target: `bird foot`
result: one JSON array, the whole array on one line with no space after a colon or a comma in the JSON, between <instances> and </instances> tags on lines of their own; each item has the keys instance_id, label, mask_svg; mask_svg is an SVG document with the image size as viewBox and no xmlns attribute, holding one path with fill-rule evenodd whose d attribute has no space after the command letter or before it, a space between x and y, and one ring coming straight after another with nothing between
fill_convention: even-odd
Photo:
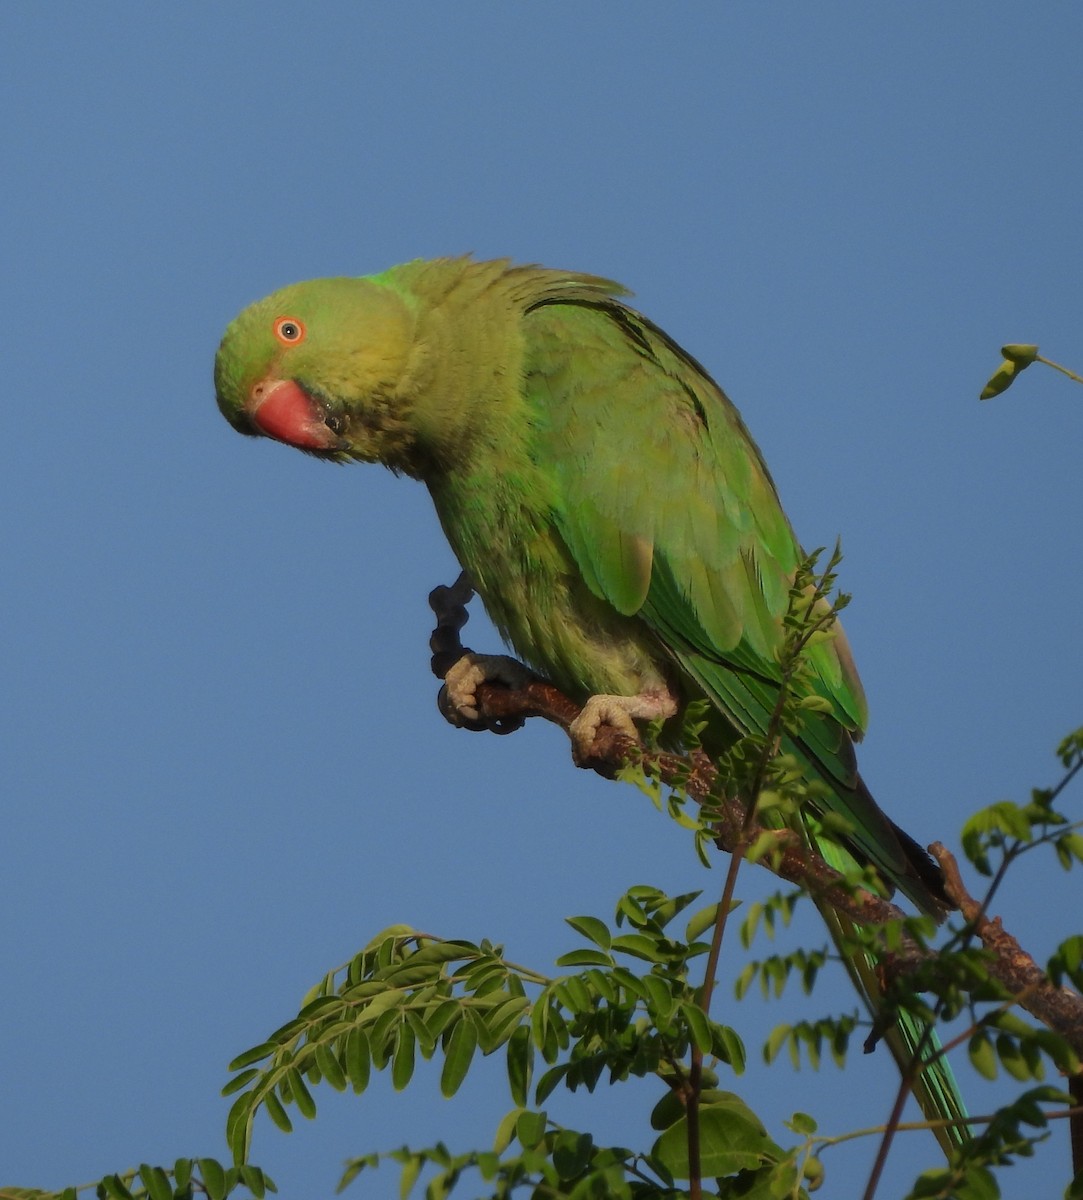
<instances>
[{"instance_id":1,"label":"bird foot","mask_svg":"<svg viewBox=\"0 0 1083 1200\"><path fill-rule=\"evenodd\" d=\"M455 662L445 675L440 704L441 713L452 725L476 729L489 728L478 707L477 690L484 683L498 683L515 690L525 687L534 677L523 665L513 658L501 655L486 655L467 652Z\"/></svg>"},{"instance_id":2,"label":"bird foot","mask_svg":"<svg viewBox=\"0 0 1083 1200\"><path fill-rule=\"evenodd\" d=\"M639 740L639 732L634 721L668 718L676 714L678 705L675 697L667 691L651 691L632 696L601 694L591 696L569 728L574 760L581 765L592 757L591 749L601 725L607 725L635 740Z\"/></svg>"}]
</instances>

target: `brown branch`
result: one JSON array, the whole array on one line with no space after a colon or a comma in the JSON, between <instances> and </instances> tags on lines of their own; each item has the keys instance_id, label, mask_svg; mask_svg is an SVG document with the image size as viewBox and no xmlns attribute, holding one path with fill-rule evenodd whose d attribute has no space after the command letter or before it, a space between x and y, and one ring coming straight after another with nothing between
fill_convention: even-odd
<instances>
[{"instance_id":1,"label":"brown branch","mask_svg":"<svg viewBox=\"0 0 1083 1200\"><path fill-rule=\"evenodd\" d=\"M985 913L983 904L970 895L964 884L955 858L941 843L935 843L929 848L944 874L946 892L987 950L991 953L990 973L1009 989L1019 1006L1066 1040L1078 1054L1083 1055L1083 997L1070 988L1055 986L1034 959L1004 927L1000 917L989 918Z\"/></svg>"},{"instance_id":2,"label":"brown branch","mask_svg":"<svg viewBox=\"0 0 1083 1200\"><path fill-rule=\"evenodd\" d=\"M613 728L601 726L588 755L579 765L612 779L623 766L638 764L648 776L678 789L709 810L717 846L728 853L745 849L766 833L774 847L757 861L779 877L802 887L860 925L876 925L905 918L907 914L892 902L846 881L793 830L767 828L748 818L742 799L715 792L719 772L706 754L697 749L685 755L651 751ZM1011 992L1018 1005L1065 1040L1083 1058L1083 996L1067 988L1055 986L1034 960L1004 928L1000 918L987 918L982 905L967 892L954 857L938 842L929 848L944 873L947 894L989 952L988 972ZM578 705L545 680L535 677L524 688L513 690L499 684L483 683L476 692L483 719L467 727L505 733L518 728L530 717L542 717L567 731L580 710ZM440 587L428 599L438 621L431 641L433 673L440 679L468 649L463 647L458 634L468 618L465 606L474 593L465 572L451 588ZM938 955L905 937L886 965L892 974L907 975ZM441 711L449 712L442 689Z\"/></svg>"}]
</instances>

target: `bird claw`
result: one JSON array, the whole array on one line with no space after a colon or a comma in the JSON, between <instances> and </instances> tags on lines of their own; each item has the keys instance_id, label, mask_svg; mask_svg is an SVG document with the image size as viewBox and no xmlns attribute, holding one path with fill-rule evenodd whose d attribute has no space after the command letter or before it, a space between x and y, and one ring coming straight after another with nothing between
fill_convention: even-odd
<instances>
[{"instance_id":1,"label":"bird claw","mask_svg":"<svg viewBox=\"0 0 1083 1200\"><path fill-rule=\"evenodd\" d=\"M667 692L648 692L633 696L598 694L590 697L569 727L573 756L576 764L583 764L593 757L592 748L600 727L606 724L634 741L639 741L639 731L634 721L672 717L677 711L677 699Z\"/></svg>"},{"instance_id":2,"label":"bird claw","mask_svg":"<svg viewBox=\"0 0 1083 1200\"><path fill-rule=\"evenodd\" d=\"M486 655L467 652L447 670L437 703L443 716L454 726L475 730L494 729L498 732L510 732L507 721L493 722L483 716L478 705L477 690L482 684L501 684L513 690L524 688L534 676L517 660L501 655Z\"/></svg>"}]
</instances>

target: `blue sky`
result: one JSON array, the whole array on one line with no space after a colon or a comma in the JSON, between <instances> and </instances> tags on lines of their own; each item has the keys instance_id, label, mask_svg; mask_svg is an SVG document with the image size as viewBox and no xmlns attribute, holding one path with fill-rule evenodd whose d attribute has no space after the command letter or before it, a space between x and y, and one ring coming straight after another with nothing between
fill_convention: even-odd
<instances>
[{"instance_id":1,"label":"blue sky","mask_svg":"<svg viewBox=\"0 0 1083 1200\"><path fill-rule=\"evenodd\" d=\"M627 885L719 889L722 873L698 868L686 839L635 792L573 770L561 735L539 727L502 740L452 730L437 717L429 668L427 590L457 573L422 488L374 468L332 469L276 445L237 438L215 409L210 367L223 326L248 302L296 278L376 271L409 258L472 252L601 273L634 288L637 304L703 361L744 412L806 545L844 541L849 631L872 707L862 769L883 806L919 839L952 842L972 808L1054 779L1053 744L1080 721L1080 393L1037 368L996 402L976 401L1003 341L1030 341L1079 369L1081 12L1077 4L823 5L206 4L0 5L5 399L0 456L6 897L0 917L5 1033L0 1039L0 1182L53 1188L179 1154L223 1154L225 1063L288 1018L311 983L394 920L453 937L492 938L541 970L573 942L564 915L608 912ZM253 1151L290 1199L330 1193L344 1157L403 1143L484 1146L506 1105L496 1065L448 1104L430 1075L399 1096L381 1079L361 1101L321 1094L321 1119L286 1137L262 1123ZM886 1116L889 1062L853 1061L852 1076L754 1066L740 1088L768 1120L827 1105L838 1132ZM997 910L1038 954L1078 928L1078 882L1037 860L1008 881ZM644 1142L651 1096L643 1092L549 1107L616 1142ZM1064 1181L1067 1135L1057 1129L1055 1150L1003 1180L1009 1196ZM852 1195L869 1159L863 1147L827 1159L831 1195ZM894 1191L937 1155L925 1138L898 1155ZM787 1012L744 1004L731 1020L764 1029ZM398 1184L387 1166L353 1193L391 1197ZM496 636L475 612L469 643L496 650ZM851 1004L842 981L818 996L822 1011ZM771 878L749 870L744 895L764 894ZM995 1094L976 1086L973 1108L985 1112Z\"/></svg>"}]
</instances>

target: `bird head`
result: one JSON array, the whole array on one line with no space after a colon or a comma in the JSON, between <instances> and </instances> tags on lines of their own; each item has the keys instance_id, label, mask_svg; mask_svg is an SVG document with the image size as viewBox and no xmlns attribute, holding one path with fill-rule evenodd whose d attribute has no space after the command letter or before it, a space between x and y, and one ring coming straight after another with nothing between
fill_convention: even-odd
<instances>
[{"instance_id":1,"label":"bird head","mask_svg":"<svg viewBox=\"0 0 1083 1200\"><path fill-rule=\"evenodd\" d=\"M214 363L218 407L232 426L245 435L265 436L331 461L380 461L395 469L409 470L409 450L413 438L407 402L400 392L414 342L414 316L407 304L392 289L362 278L333 278L306 282L284 288L245 309L226 329Z\"/></svg>"}]
</instances>

